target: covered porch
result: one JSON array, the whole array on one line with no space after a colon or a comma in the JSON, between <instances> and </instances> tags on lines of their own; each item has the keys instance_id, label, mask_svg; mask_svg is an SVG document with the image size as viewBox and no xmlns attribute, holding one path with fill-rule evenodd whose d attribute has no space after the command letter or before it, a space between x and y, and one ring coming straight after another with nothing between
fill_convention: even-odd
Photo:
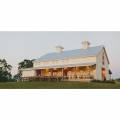
<instances>
[{"instance_id":1,"label":"covered porch","mask_svg":"<svg viewBox=\"0 0 120 120\"><path fill-rule=\"evenodd\" d=\"M67 66L60 66L48 67L46 66L45 68L35 69L36 75L37 76L27 78L27 77L23 79L26 80L41 80L46 81L44 80L50 81L48 80L53 81L89 81L94 79L95 77L96 68L96 64L85 64L83 65L79 66L81 65L71 66L73 65L69 66L71 65Z\"/></svg>"}]
</instances>

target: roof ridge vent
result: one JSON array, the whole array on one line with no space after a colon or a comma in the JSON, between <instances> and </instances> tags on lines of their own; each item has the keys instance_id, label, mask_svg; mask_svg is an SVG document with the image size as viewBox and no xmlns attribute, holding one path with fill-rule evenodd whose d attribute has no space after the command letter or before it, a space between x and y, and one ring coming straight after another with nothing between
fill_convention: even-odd
<instances>
[{"instance_id":1,"label":"roof ridge vent","mask_svg":"<svg viewBox=\"0 0 120 120\"><path fill-rule=\"evenodd\" d=\"M58 44L55 48L57 53L59 53L63 52L64 49L65 48L59 45Z\"/></svg>"},{"instance_id":2,"label":"roof ridge vent","mask_svg":"<svg viewBox=\"0 0 120 120\"><path fill-rule=\"evenodd\" d=\"M90 42L85 40L85 41L82 42L82 49L88 49L90 46Z\"/></svg>"}]
</instances>

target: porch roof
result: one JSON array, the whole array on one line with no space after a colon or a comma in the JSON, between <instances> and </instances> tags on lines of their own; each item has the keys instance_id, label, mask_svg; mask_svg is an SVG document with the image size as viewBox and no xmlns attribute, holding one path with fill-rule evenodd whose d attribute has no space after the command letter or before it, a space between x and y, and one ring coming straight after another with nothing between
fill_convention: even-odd
<instances>
[{"instance_id":1,"label":"porch roof","mask_svg":"<svg viewBox=\"0 0 120 120\"><path fill-rule=\"evenodd\" d=\"M60 65L49 66L37 67L24 69L21 69L25 71L28 70L28 71L31 70L44 69L56 68L60 68L73 67L78 67L82 66L80 67L85 66L89 66L96 65L96 63L94 62L90 63L84 63L78 64L74 64Z\"/></svg>"}]
</instances>

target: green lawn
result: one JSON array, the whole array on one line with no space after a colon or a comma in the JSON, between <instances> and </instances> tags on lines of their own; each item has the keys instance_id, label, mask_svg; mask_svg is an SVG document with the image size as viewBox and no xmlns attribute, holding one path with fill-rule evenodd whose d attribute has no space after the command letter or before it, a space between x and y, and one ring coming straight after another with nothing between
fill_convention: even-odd
<instances>
[{"instance_id":1,"label":"green lawn","mask_svg":"<svg viewBox=\"0 0 120 120\"><path fill-rule=\"evenodd\" d=\"M0 83L0 89L120 89L120 84L108 83L91 83L75 82L17 82L19 83L15 82L10 82L12 83L8 82L10 83Z\"/></svg>"}]
</instances>

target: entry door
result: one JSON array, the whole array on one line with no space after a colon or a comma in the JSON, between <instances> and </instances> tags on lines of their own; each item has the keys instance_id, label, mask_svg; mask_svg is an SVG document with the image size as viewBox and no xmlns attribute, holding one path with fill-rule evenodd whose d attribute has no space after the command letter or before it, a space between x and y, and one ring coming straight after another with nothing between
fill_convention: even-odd
<instances>
[{"instance_id":1,"label":"entry door","mask_svg":"<svg viewBox=\"0 0 120 120\"><path fill-rule=\"evenodd\" d=\"M106 69L104 68L102 68L102 78L105 82L106 78Z\"/></svg>"},{"instance_id":2,"label":"entry door","mask_svg":"<svg viewBox=\"0 0 120 120\"><path fill-rule=\"evenodd\" d=\"M36 70L37 76L41 76L41 70Z\"/></svg>"}]
</instances>

